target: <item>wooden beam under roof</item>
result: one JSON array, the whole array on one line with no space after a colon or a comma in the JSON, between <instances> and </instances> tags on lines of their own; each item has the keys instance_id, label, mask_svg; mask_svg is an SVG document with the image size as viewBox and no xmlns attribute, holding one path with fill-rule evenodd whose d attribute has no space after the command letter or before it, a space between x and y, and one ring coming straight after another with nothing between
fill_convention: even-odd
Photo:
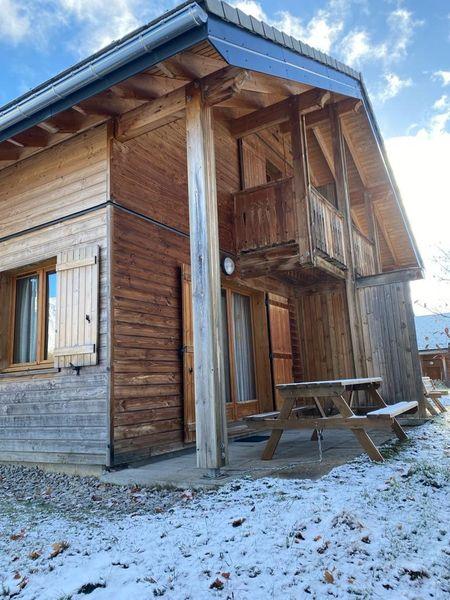
<instances>
[{"instance_id":1,"label":"wooden beam under roof","mask_svg":"<svg viewBox=\"0 0 450 600\"><path fill-rule=\"evenodd\" d=\"M89 118L74 110L69 109L53 116L44 122L57 129L57 132L62 133L76 133L89 123Z\"/></svg>"},{"instance_id":2,"label":"wooden beam under roof","mask_svg":"<svg viewBox=\"0 0 450 600\"><path fill-rule=\"evenodd\" d=\"M22 149L9 143L9 142L5 141L5 142L0 143L0 161L11 161L18 160L22 153Z\"/></svg>"},{"instance_id":3,"label":"wooden beam under roof","mask_svg":"<svg viewBox=\"0 0 450 600\"><path fill-rule=\"evenodd\" d=\"M234 137L239 138L255 133L263 129L271 127L288 121L289 117L290 102L290 98L287 99L239 118L231 124L231 132ZM312 89L299 95L297 104L299 113L304 114L322 108L331 97L330 93L319 89Z\"/></svg>"},{"instance_id":4,"label":"wooden beam under roof","mask_svg":"<svg viewBox=\"0 0 450 600\"><path fill-rule=\"evenodd\" d=\"M160 98L158 98L124 114L117 120L116 135L117 139L123 142L148 132L180 117L180 113L184 110L186 102L186 88L181 87ZM246 71L233 67L227 67L200 80L202 88L202 94L204 103L211 106L227 100L240 91L242 82L246 79Z\"/></svg>"},{"instance_id":5,"label":"wooden beam under roof","mask_svg":"<svg viewBox=\"0 0 450 600\"><path fill-rule=\"evenodd\" d=\"M362 103L359 99L348 98L347 99L336 102L336 111L339 116L352 112L358 113L362 107ZM327 109L322 108L322 109L309 113L306 117L306 128L316 127L324 124L325 123L329 123L329 113Z\"/></svg>"},{"instance_id":6,"label":"wooden beam under roof","mask_svg":"<svg viewBox=\"0 0 450 600\"><path fill-rule=\"evenodd\" d=\"M51 133L35 126L28 129L13 136L13 140L17 142L22 146L28 148L42 148L47 147L50 141L51 137Z\"/></svg>"}]
</instances>

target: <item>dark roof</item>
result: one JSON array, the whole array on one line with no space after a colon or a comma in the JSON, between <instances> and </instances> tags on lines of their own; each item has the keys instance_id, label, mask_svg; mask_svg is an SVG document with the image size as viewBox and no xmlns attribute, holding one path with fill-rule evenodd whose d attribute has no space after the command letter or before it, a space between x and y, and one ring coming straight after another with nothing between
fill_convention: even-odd
<instances>
[{"instance_id":1,"label":"dark roof","mask_svg":"<svg viewBox=\"0 0 450 600\"><path fill-rule=\"evenodd\" d=\"M444 313L441 315L427 315L415 316L415 321L418 345L419 351L441 349L447 349L450 343L450 313Z\"/></svg>"},{"instance_id":2,"label":"dark roof","mask_svg":"<svg viewBox=\"0 0 450 600\"><path fill-rule=\"evenodd\" d=\"M207 12L224 20L247 30L254 34L269 40L296 52L301 55L321 63L356 79L361 81L361 74L350 67L285 33L239 10L220 0L199 0L195 2ZM155 19L143 25L98 51L47 80L18 97L0 107L0 114L46 87L85 65L94 59L110 51L138 33L145 30L184 7L193 4L196 0L189 0L179 4L169 11L165 12Z\"/></svg>"},{"instance_id":3,"label":"dark roof","mask_svg":"<svg viewBox=\"0 0 450 600\"><path fill-rule=\"evenodd\" d=\"M248 15L239 9L233 7L221 0L204 0L197 2L204 7L206 11L219 17L224 20L246 29L259 36L267 39L307 57L317 61L357 79L361 80L361 74L343 63L281 31L253 17Z\"/></svg>"}]
</instances>

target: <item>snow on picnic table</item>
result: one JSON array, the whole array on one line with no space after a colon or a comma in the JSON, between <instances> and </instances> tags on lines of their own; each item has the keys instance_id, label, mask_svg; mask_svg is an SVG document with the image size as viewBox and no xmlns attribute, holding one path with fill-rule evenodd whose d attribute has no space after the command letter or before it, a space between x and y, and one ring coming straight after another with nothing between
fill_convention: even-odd
<instances>
[{"instance_id":1,"label":"snow on picnic table","mask_svg":"<svg viewBox=\"0 0 450 600\"><path fill-rule=\"evenodd\" d=\"M120 488L94 491L94 508L83 501L71 507L48 494L45 502L38 503L11 497L11 470L2 473L8 492L0 497L0 597L43 600L108 599L141 599L159 597L176 600L298 598L378 598L413 599L450 597L450 542L449 503L450 423L444 417L410 431L411 442L385 449L388 460L382 464L370 463L365 456L334 470L318 481L274 478L238 480L216 491L179 493Z\"/></svg>"}]
</instances>

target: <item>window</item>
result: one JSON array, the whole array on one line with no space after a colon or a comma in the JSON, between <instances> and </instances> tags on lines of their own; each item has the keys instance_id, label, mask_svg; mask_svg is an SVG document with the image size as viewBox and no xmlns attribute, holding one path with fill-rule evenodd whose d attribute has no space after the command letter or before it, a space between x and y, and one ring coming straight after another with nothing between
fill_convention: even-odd
<instances>
[{"instance_id":1,"label":"window","mask_svg":"<svg viewBox=\"0 0 450 600\"><path fill-rule=\"evenodd\" d=\"M28 271L22 271L13 275L11 280L12 300L11 311L10 352L9 363L13 367L38 365L52 361L55 344L56 318L56 272L54 263L48 264Z\"/></svg>"},{"instance_id":2,"label":"window","mask_svg":"<svg viewBox=\"0 0 450 600\"><path fill-rule=\"evenodd\" d=\"M243 293L225 287L222 291L222 344L224 355L224 369L227 409L230 418L240 418L245 412L244 405L257 402L253 330L252 298L250 294Z\"/></svg>"}]
</instances>

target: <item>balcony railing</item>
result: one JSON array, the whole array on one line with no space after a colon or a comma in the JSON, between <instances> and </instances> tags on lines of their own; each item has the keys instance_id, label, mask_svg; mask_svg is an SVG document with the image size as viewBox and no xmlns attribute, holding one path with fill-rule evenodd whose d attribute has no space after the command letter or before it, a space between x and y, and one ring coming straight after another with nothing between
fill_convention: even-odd
<instances>
[{"instance_id":1,"label":"balcony railing","mask_svg":"<svg viewBox=\"0 0 450 600\"><path fill-rule=\"evenodd\" d=\"M296 240L296 228L292 179L288 178L252 188L236 194L235 199L235 221L237 250L242 252L286 244Z\"/></svg>"},{"instance_id":2,"label":"balcony railing","mask_svg":"<svg viewBox=\"0 0 450 600\"><path fill-rule=\"evenodd\" d=\"M313 242L316 249L328 259L343 266L346 266L344 247L344 219L342 213L338 210L312 186L310 192L312 230Z\"/></svg>"},{"instance_id":3,"label":"balcony railing","mask_svg":"<svg viewBox=\"0 0 450 600\"><path fill-rule=\"evenodd\" d=\"M300 268L309 264L301 260L302 250L305 246L305 240L300 240L297 227L299 219L306 219L306 213L297 215L293 189L293 178L287 178L239 192L235 196L235 225L237 252L241 255L241 266L246 273L263 273L269 268L277 270L286 270ZM343 214L311 185L309 193L310 225L312 246L314 255L324 260L330 265L342 271L347 267L345 248L345 231ZM374 245L355 227L353 233L355 268L357 276L371 275L375 273L375 254ZM316 261L319 268L324 269L326 265Z\"/></svg>"},{"instance_id":4,"label":"balcony railing","mask_svg":"<svg viewBox=\"0 0 450 600\"><path fill-rule=\"evenodd\" d=\"M357 276L366 276L376 274L375 255L375 245L355 227L353 227L353 243L354 253L355 271Z\"/></svg>"}]
</instances>

